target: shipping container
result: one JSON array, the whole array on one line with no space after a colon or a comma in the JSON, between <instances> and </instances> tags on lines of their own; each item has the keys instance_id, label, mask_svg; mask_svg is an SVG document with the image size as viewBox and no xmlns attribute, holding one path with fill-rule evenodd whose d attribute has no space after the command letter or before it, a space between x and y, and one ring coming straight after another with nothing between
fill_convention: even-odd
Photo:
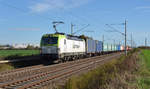
<instances>
[{"instance_id":1,"label":"shipping container","mask_svg":"<svg viewBox=\"0 0 150 89\"><path fill-rule=\"evenodd\" d=\"M114 51L117 51L117 45L114 45Z\"/></svg>"},{"instance_id":2,"label":"shipping container","mask_svg":"<svg viewBox=\"0 0 150 89\"><path fill-rule=\"evenodd\" d=\"M125 50L124 49L124 46L121 46L121 51Z\"/></svg>"},{"instance_id":3,"label":"shipping container","mask_svg":"<svg viewBox=\"0 0 150 89\"><path fill-rule=\"evenodd\" d=\"M126 50L129 50L129 46L125 47L128 49Z\"/></svg>"},{"instance_id":4,"label":"shipping container","mask_svg":"<svg viewBox=\"0 0 150 89\"><path fill-rule=\"evenodd\" d=\"M103 42L101 41L96 41L96 53L101 53L103 50Z\"/></svg>"},{"instance_id":5,"label":"shipping container","mask_svg":"<svg viewBox=\"0 0 150 89\"><path fill-rule=\"evenodd\" d=\"M120 51L121 49L121 45L117 45L117 51Z\"/></svg>"},{"instance_id":6,"label":"shipping container","mask_svg":"<svg viewBox=\"0 0 150 89\"><path fill-rule=\"evenodd\" d=\"M106 52L108 51L108 44L104 43L103 44L103 51Z\"/></svg>"},{"instance_id":7,"label":"shipping container","mask_svg":"<svg viewBox=\"0 0 150 89\"><path fill-rule=\"evenodd\" d=\"M112 51L112 45L110 44L108 44L108 50L106 51Z\"/></svg>"},{"instance_id":8,"label":"shipping container","mask_svg":"<svg viewBox=\"0 0 150 89\"><path fill-rule=\"evenodd\" d=\"M113 45L115 46L115 51L117 51L117 45Z\"/></svg>"},{"instance_id":9,"label":"shipping container","mask_svg":"<svg viewBox=\"0 0 150 89\"><path fill-rule=\"evenodd\" d=\"M111 44L113 45L111 45L112 49L111 51L115 51L115 45Z\"/></svg>"},{"instance_id":10,"label":"shipping container","mask_svg":"<svg viewBox=\"0 0 150 89\"><path fill-rule=\"evenodd\" d=\"M86 53L96 53L96 41L91 39L86 39Z\"/></svg>"}]
</instances>

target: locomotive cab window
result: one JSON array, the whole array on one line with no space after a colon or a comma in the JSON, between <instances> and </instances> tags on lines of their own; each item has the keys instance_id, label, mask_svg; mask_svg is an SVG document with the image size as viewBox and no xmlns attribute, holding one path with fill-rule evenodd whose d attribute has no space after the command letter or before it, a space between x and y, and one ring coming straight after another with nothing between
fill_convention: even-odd
<instances>
[{"instance_id":1,"label":"locomotive cab window","mask_svg":"<svg viewBox=\"0 0 150 89\"><path fill-rule=\"evenodd\" d=\"M58 37L43 37L42 39L42 43L45 44L57 44L58 40Z\"/></svg>"}]
</instances>

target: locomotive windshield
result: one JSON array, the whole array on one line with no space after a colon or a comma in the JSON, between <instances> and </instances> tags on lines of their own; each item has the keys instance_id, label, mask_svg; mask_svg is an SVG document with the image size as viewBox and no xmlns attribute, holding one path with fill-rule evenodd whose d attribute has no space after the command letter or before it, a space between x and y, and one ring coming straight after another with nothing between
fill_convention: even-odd
<instances>
[{"instance_id":1,"label":"locomotive windshield","mask_svg":"<svg viewBox=\"0 0 150 89\"><path fill-rule=\"evenodd\" d=\"M50 44L57 44L58 40L58 37L43 37L42 39L42 43L43 45Z\"/></svg>"}]
</instances>

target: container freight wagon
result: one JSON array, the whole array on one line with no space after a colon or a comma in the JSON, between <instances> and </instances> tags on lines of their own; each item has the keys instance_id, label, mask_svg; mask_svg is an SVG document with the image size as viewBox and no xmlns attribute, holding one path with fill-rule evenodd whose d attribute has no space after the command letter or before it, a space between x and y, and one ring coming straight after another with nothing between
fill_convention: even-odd
<instances>
[{"instance_id":1,"label":"container freight wagon","mask_svg":"<svg viewBox=\"0 0 150 89\"><path fill-rule=\"evenodd\" d=\"M129 49L129 46L126 47L128 52Z\"/></svg>"},{"instance_id":2,"label":"container freight wagon","mask_svg":"<svg viewBox=\"0 0 150 89\"><path fill-rule=\"evenodd\" d=\"M107 52L108 50L108 44L107 43L103 43L103 52Z\"/></svg>"},{"instance_id":3,"label":"container freight wagon","mask_svg":"<svg viewBox=\"0 0 150 89\"><path fill-rule=\"evenodd\" d=\"M124 51L125 50L124 46L121 46L121 51Z\"/></svg>"},{"instance_id":4,"label":"container freight wagon","mask_svg":"<svg viewBox=\"0 0 150 89\"><path fill-rule=\"evenodd\" d=\"M96 53L98 54L102 53L103 49L103 42L101 41L96 41Z\"/></svg>"},{"instance_id":5,"label":"container freight wagon","mask_svg":"<svg viewBox=\"0 0 150 89\"><path fill-rule=\"evenodd\" d=\"M117 49L117 45L115 45L115 51L119 51Z\"/></svg>"},{"instance_id":6,"label":"container freight wagon","mask_svg":"<svg viewBox=\"0 0 150 89\"><path fill-rule=\"evenodd\" d=\"M112 50L112 45L110 44L108 44L108 50L106 51L111 52Z\"/></svg>"},{"instance_id":7,"label":"container freight wagon","mask_svg":"<svg viewBox=\"0 0 150 89\"><path fill-rule=\"evenodd\" d=\"M121 51L121 45L117 45L117 51Z\"/></svg>"},{"instance_id":8,"label":"container freight wagon","mask_svg":"<svg viewBox=\"0 0 150 89\"><path fill-rule=\"evenodd\" d=\"M110 51L115 51L115 45L112 44L111 46L112 48L111 47L112 50Z\"/></svg>"},{"instance_id":9,"label":"container freight wagon","mask_svg":"<svg viewBox=\"0 0 150 89\"><path fill-rule=\"evenodd\" d=\"M91 39L86 39L86 51L87 55L93 56L96 52L96 41Z\"/></svg>"},{"instance_id":10,"label":"container freight wagon","mask_svg":"<svg viewBox=\"0 0 150 89\"><path fill-rule=\"evenodd\" d=\"M112 45L111 44L103 43L103 53L107 53L112 52Z\"/></svg>"}]
</instances>

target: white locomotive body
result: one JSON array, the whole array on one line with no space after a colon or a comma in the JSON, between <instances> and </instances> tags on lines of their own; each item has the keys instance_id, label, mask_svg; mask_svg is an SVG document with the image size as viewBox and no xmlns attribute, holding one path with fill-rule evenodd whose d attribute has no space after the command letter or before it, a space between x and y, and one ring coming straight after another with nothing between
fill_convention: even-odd
<instances>
[{"instance_id":1,"label":"white locomotive body","mask_svg":"<svg viewBox=\"0 0 150 89\"><path fill-rule=\"evenodd\" d=\"M69 60L74 58L78 58L84 56L85 54L85 41L82 39L78 37L65 35L63 34L47 34L43 36L41 40L41 55L44 56L48 56L52 59L58 59Z\"/></svg>"}]
</instances>

